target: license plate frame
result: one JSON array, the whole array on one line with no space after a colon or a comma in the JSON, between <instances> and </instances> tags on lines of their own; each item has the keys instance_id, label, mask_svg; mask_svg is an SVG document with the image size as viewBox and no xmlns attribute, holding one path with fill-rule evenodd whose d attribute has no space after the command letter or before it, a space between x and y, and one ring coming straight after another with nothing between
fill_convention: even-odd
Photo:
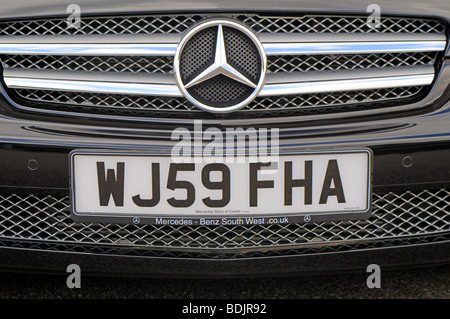
<instances>
[{"instance_id":1,"label":"license plate frame","mask_svg":"<svg viewBox=\"0 0 450 319\"><path fill-rule=\"evenodd\" d=\"M369 218L372 212L372 194L373 152L367 148L358 148L356 149L340 149L294 152L279 155L280 160L285 159L290 156L294 157L301 156L314 156L360 154L366 154L367 158L366 191L366 206L362 209L347 211L309 212L284 213L238 214L217 215L205 214L197 215L193 214L189 216L177 213L169 216L155 212L142 214L137 212L122 214L114 212L107 213L103 212L89 212L77 210L77 205L75 161L77 156L120 157L131 157L170 158L170 154L129 150L127 151L80 149L73 150L69 155L71 217L75 222L118 224L147 224L180 226L223 225L281 224L292 223L303 223L348 220L363 220ZM163 181L167 172L161 174Z\"/></svg>"}]
</instances>

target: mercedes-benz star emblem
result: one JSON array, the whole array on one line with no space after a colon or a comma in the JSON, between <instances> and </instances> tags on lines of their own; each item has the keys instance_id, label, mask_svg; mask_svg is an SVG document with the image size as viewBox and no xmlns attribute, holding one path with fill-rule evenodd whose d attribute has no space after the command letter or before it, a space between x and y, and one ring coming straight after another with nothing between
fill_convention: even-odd
<instances>
[{"instance_id":1,"label":"mercedes-benz star emblem","mask_svg":"<svg viewBox=\"0 0 450 319\"><path fill-rule=\"evenodd\" d=\"M252 31L240 24L229 20L213 20L199 24L186 34L178 46L174 61L174 67L177 83L182 93L191 103L204 110L217 113L226 113L242 108L253 100L259 93L264 83L266 68L266 58L264 48Z\"/></svg>"}]
</instances>

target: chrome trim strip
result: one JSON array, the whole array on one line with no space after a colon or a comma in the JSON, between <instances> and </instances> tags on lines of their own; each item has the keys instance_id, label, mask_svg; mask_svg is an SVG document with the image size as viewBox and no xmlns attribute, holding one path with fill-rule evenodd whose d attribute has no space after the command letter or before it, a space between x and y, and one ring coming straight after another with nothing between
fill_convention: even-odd
<instances>
[{"instance_id":1,"label":"chrome trim strip","mask_svg":"<svg viewBox=\"0 0 450 319\"><path fill-rule=\"evenodd\" d=\"M155 84L163 85L167 84L172 85L176 84L173 74L151 73L114 72L88 71L51 70L35 69L25 69L17 67L13 68L5 68L3 71L3 76L10 78L25 78L43 80L55 80L93 82L109 82Z\"/></svg>"},{"instance_id":2,"label":"chrome trim strip","mask_svg":"<svg viewBox=\"0 0 450 319\"><path fill-rule=\"evenodd\" d=\"M446 41L446 36L442 33L277 33L261 32L256 35L262 43L297 43L302 42L306 43L341 42L392 42L415 41ZM182 34L160 34L156 33L154 34L123 34L117 35L109 34L97 35L99 34L87 35L32 35L10 36L0 35L0 44L94 44L135 44L140 43L144 44L155 43L165 43L178 44L182 39Z\"/></svg>"},{"instance_id":3,"label":"chrome trim strip","mask_svg":"<svg viewBox=\"0 0 450 319\"><path fill-rule=\"evenodd\" d=\"M419 66L412 66L376 68L349 70L343 70L337 71L333 70L317 71L309 71L307 72L297 71L282 73L280 72L268 74L265 83L267 85L289 83L301 83L323 81L346 80L359 80L371 78L401 77L419 75L434 75L434 67L431 65L417 65Z\"/></svg>"},{"instance_id":4,"label":"chrome trim strip","mask_svg":"<svg viewBox=\"0 0 450 319\"><path fill-rule=\"evenodd\" d=\"M94 71L90 72L84 71L52 70L29 69L15 68L5 68L3 72L4 77L9 78L24 78L42 80L51 80L101 82L133 83L148 84L171 85L176 85L176 81L173 74L162 74L158 73L144 74L128 72L106 72ZM434 74L434 68L431 64L411 67L410 66L396 67L389 67L378 69L344 70L337 72L333 70L321 71L311 71L305 72L297 71L286 73L270 73L266 75L265 85L289 83L298 83L322 81L365 79L370 78L391 77Z\"/></svg>"},{"instance_id":5,"label":"chrome trim strip","mask_svg":"<svg viewBox=\"0 0 450 319\"><path fill-rule=\"evenodd\" d=\"M127 43L121 44L112 44L108 43L104 44L80 44L25 44L5 43L0 45L0 54L17 55L52 55L89 56L171 56L175 55L177 44L167 43L150 43L146 44L140 43L131 44Z\"/></svg>"},{"instance_id":6,"label":"chrome trim strip","mask_svg":"<svg viewBox=\"0 0 450 319\"><path fill-rule=\"evenodd\" d=\"M260 96L267 96L290 95L331 92L349 91L364 90L382 88L388 88L408 86L415 86L428 85L432 83L435 74L426 74L424 75L400 76L371 78L363 79L343 80L321 81L297 83L271 84L265 85L259 95Z\"/></svg>"},{"instance_id":7,"label":"chrome trim strip","mask_svg":"<svg viewBox=\"0 0 450 319\"><path fill-rule=\"evenodd\" d=\"M85 38L90 40L85 43L78 43L79 37L71 43L64 43L64 41L68 41L66 37L61 43L36 43L40 40L34 40L27 43L11 41L11 43L2 43L8 40L0 36L0 54L17 55L32 55L107 56L174 56L179 43L156 43L149 39L147 43L140 39L134 43L118 40L113 43L104 43L105 39L96 43L91 43L94 38ZM319 36L317 40L306 42L298 42L298 38L296 35L297 42L286 42L286 37L282 37L276 42L271 42L261 41L267 55L301 55L312 54L316 55L325 54L352 54L375 53L420 52L443 51L447 45L445 40L374 41L352 41L347 38L347 42L339 41L339 37L332 40L329 36L321 38L326 42L321 42ZM295 37L287 37L290 41ZM131 41L130 37L127 41Z\"/></svg>"},{"instance_id":8,"label":"chrome trim strip","mask_svg":"<svg viewBox=\"0 0 450 319\"><path fill-rule=\"evenodd\" d=\"M269 96L302 94L359 90L408 86L430 85L435 77L433 67L409 68L389 69L387 73L378 72L372 73L365 71L342 72L340 78L335 76L328 79L326 75L317 74L310 77L301 74L297 77L285 78L279 77L272 80L268 79L258 96ZM51 78L44 75L40 78L36 76L32 77L19 76L21 72L8 72L7 68L4 78L7 87L18 89L56 90L77 92L96 93L123 94L181 97L182 95L176 84L154 84L147 81L139 82L135 80L129 82L129 77L125 76L122 81L115 82L110 80L99 81L98 77L90 77L88 72L84 80L79 79L79 72L76 76L64 78L64 72L57 78L57 72L51 72Z\"/></svg>"},{"instance_id":9,"label":"chrome trim strip","mask_svg":"<svg viewBox=\"0 0 450 319\"><path fill-rule=\"evenodd\" d=\"M104 82L95 81L59 80L39 79L25 78L5 77L4 79L6 84L9 88L24 89L50 90L75 92L96 93L121 94L140 95L166 96L173 97L182 97L181 93L176 85L149 84L143 83Z\"/></svg>"},{"instance_id":10,"label":"chrome trim strip","mask_svg":"<svg viewBox=\"0 0 450 319\"><path fill-rule=\"evenodd\" d=\"M157 33L153 34L104 34L82 35L30 35L12 36L0 35L0 44L13 44L11 43L20 44L79 44L83 45L94 44L135 44L139 43L144 44L158 43L163 44L164 43L178 44L182 38L181 34L175 34L171 33L167 34L162 34ZM422 36L419 33L418 36Z\"/></svg>"},{"instance_id":11,"label":"chrome trim strip","mask_svg":"<svg viewBox=\"0 0 450 319\"><path fill-rule=\"evenodd\" d=\"M418 52L443 51L446 45L446 41L405 41L403 42L339 42L317 43L263 43L267 55L305 55L336 54L352 54L375 53Z\"/></svg>"},{"instance_id":12,"label":"chrome trim strip","mask_svg":"<svg viewBox=\"0 0 450 319\"><path fill-rule=\"evenodd\" d=\"M310 43L339 42L393 42L416 41L446 41L446 35L443 33L361 33L284 33L275 33L264 32L258 33L258 37L262 43ZM0 35L0 44L2 38Z\"/></svg>"}]
</instances>

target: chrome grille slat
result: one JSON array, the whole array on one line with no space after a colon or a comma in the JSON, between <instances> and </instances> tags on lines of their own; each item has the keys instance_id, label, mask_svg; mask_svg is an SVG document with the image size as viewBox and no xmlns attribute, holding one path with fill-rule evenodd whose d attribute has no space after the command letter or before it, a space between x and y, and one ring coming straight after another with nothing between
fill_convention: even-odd
<instances>
[{"instance_id":1,"label":"chrome grille slat","mask_svg":"<svg viewBox=\"0 0 450 319\"><path fill-rule=\"evenodd\" d=\"M337 40L326 42L308 42L300 38L292 42L262 42L267 56L288 55L309 55L314 54L318 55L329 54L357 54L380 53L417 52L426 52L443 51L446 45L444 36L439 40L392 41L350 41L346 42ZM66 55L73 56L108 56L112 55L117 56L174 56L177 48L177 43L91 43L10 43L6 38L6 42L0 42L0 54L19 55L47 55L62 56Z\"/></svg>"},{"instance_id":2,"label":"chrome grille slat","mask_svg":"<svg viewBox=\"0 0 450 319\"><path fill-rule=\"evenodd\" d=\"M267 56L288 55L300 55L323 54L354 54L383 53L412 52L424 52L443 51L445 48L445 41L426 41L422 42L416 41L411 41L409 42L401 42L397 43L393 42L345 42L315 43L300 42L290 43L263 43Z\"/></svg>"},{"instance_id":3,"label":"chrome grille slat","mask_svg":"<svg viewBox=\"0 0 450 319\"><path fill-rule=\"evenodd\" d=\"M342 72L327 71L323 72L311 72L307 74L301 72L281 73L274 73L268 74L259 96L276 96L346 91L350 88L357 90L427 85L431 84L434 76L434 68L430 66L386 68L382 70L350 70ZM13 68L4 70L4 80L7 86L12 89L29 89L56 90L73 92L123 94L159 96L182 97L181 92L171 77L161 75L135 76L126 73L118 74L111 74L91 72L67 72L33 71ZM210 89L211 84L203 83L193 89L200 89L205 84L206 88L201 90L207 95L219 95L225 100L238 91L234 86L228 88L228 92L219 90L222 79L218 77L210 80L218 82L215 90ZM222 80L227 81L228 77Z\"/></svg>"},{"instance_id":4,"label":"chrome grille slat","mask_svg":"<svg viewBox=\"0 0 450 319\"><path fill-rule=\"evenodd\" d=\"M298 246L312 247L323 244L342 244L391 239L413 236L432 235L450 232L450 191L446 189L431 190L393 192L374 194L373 201L373 215L367 220L326 222L307 224L232 226L189 226L145 225L90 224L73 222L70 217L68 196L36 195L20 195L16 194L0 196L0 206L2 210L0 217L0 240L13 239L29 240L43 242L54 242L68 244L93 244L109 246L170 250L179 248L190 249L261 249L269 246L274 249Z\"/></svg>"},{"instance_id":5,"label":"chrome grille slat","mask_svg":"<svg viewBox=\"0 0 450 319\"><path fill-rule=\"evenodd\" d=\"M120 57L54 56L44 56L0 55L0 59L5 68L17 68L35 70L48 70L123 73L121 72L142 73L150 73L173 74L173 59L169 57ZM391 67L433 65L436 58L436 52L421 52L417 53L368 54L364 55L319 55L297 56L275 56L268 58L267 73L288 73L296 71L305 72L334 70L332 71L366 69L373 69Z\"/></svg>"}]
</instances>

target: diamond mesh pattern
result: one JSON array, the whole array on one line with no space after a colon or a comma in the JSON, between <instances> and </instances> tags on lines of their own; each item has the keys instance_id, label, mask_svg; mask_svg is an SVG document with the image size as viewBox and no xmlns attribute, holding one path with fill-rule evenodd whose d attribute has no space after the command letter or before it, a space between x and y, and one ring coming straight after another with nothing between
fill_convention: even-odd
<instances>
[{"instance_id":1,"label":"diamond mesh pattern","mask_svg":"<svg viewBox=\"0 0 450 319\"><path fill-rule=\"evenodd\" d=\"M89 108L94 107L98 107L103 108L105 113L110 109L157 111L186 111L199 113L200 111L184 99L141 96L102 94L76 93L57 91L47 91L23 89L18 89L13 91L22 98L38 102L42 101L55 102L63 104L68 104L60 107L65 110L76 111L83 111L83 107ZM241 110L234 113L239 114L250 111L254 112L258 111L301 110L311 108L333 107L347 105L347 111L353 111L355 104L403 99L411 98L416 95L421 91L422 87L405 87L401 88L379 89L373 90L330 93L310 94L292 96L270 97L258 98ZM234 93L232 92L224 99L232 97ZM60 108L56 104L55 108Z\"/></svg>"},{"instance_id":2,"label":"diamond mesh pattern","mask_svg":"<svg viewBox=\"0 0 450 319\"><path fill-rule=\"evenodd\" d=\"M208 28L199 32L191 38L184 48L180 63L180 73L182 74L183 82L189 82L194 77L200 73L203 69L209 65L214 53L216 33L216 28Z\"/></svg>"},{"instance_id":3,"label":"diamond mesh pattern","mask_svg":"<svg viewBox=\"0 0 450 319\"><path fill-rule=\"evenodd\" d=\"M39 56L33 55L29 56L15 55L2 55L0 58L6 68L14 68L52 70L85 71L116 72L116 73L127 72L137 73L141 72L150 73L158 73L173 74L173 57L118 57L62 56Z\"/></svg>"},{"instance_id":4,"label":"diamond mesh pattern","mask_svg":"<svg viewBox=\"0 0 450 319\"><path fill-rule=\"evenodd\" d=\"M179 16L143 16L82 18L80 28L69 28L66 18L38 20L8 21L0 23L0 35L60 35L81 34L85 35L104 34L125 34L182 33L197 22L210 16L204 15L181 15ZM306 15L295 17L283 17L249 14L247 15L232 15L231 17L239 20L251 27L256 32L287 33L297 32L308 33L352 33L356 32L395 33L405 32L410 33L427 33L434 32L443 33L446 25L440 21L423 19L382 17L380 28L370 28L367 24L367 17Z\"/></svg>"},{"instance_id":5,"label":"diamond mesh pattern","mask_svg":"<svg viewBox=\"0 0 450 319\"><path fill-rule=\"evenodd\" d=\"M119 34L149 34L160 33L164 34L175 33L183 33L193 24L204 18L199 15L183 15L181 16L147 16L113 17L82 18L79 28L72 28L68 27L66 18L54 19L19 21L4 22L0 23L0 35L86 35Z\"/></svg>"},{"instance_id":6,"label":"diamond mesh pattern","mask_svg":"<svg viewBox=\"0 0 450 319\"><path fill-rule=\"evenodd\" d=\"M249 88L249 87L229 78L222 75L220 75L194 86L187 91L197 100L211 106L222 106L234 105L248 97L253 92L253 88Z\"/></svg>"},{"instance_id":7,"label":"diamond mesh pattern","mask_svg":"<svg viewBox=\"0 0 450 319\"><path fill-rule=\"evenodd\" d=\"M69 196L11 195L0 195L0 239L21 239L51 242L86 244L100 244L112 246L124 246L136 248L164 248L217 249L238 248L287 247L297 245L314 245L328 243L344 243L446 233L450 231L450 192L448 189L407 191L401 193L393 192L373 194L373 214L368 220L356 221L340 221L305 224L234 226L193 226L127 225L87 223L74 223L69 216Z\"/></svg>"},{"instance_id":8,"label":"diamond mesh pattern","mask_svg":"<svg viewBox=\"0 0 450 319\"><path fill-rule=\"evenodd\" d=\"M173 59L169 57L118 57L58 56L40 56L2 55L0 59L5 67L13 68L59 70L82 71L123 72L140 73L138 72L173 74ZM267 73L303 71L348 70L404 66L433 65L436 58L436 52L420 52L416 53L375 54L359 55L332 55L288 56L268 56ZM194 74L196 70L201 69L208 61L211 51L199 50L197 46L196 61L188 59L182 63L187 78ZM256 60L247 58L243 65L249 65ZM251 66L247 72L258 69ZM192 53L185 56L191 57Z\"/></svg>"},{"instance_id":9,"label":"diamond mesh pattern","mask_svg":"<svg viewBox=\"0 0 450 319\"><path fill-rule=\"evenodd\" d=\"M376 54L348 55L324 55L280 56L272 56L268 57L267 73L272 73L283 72L285 73L297 71L306 72L310 71L343 70L350 70L376 68L427 65L433 65L436 58L436 52L419 52L415 53Z\"/></svg>"},{"instance_id":10,"label":"diamond mesh pattern","mask_svg":"<svg viewBox=\"0 0 450 319\"><path fill-rule=\"evenodd\" d=\"M249 37L238 31L231 28L224 28L224 38L227 51L227 61L245 75L250 76L250 79L256 84L259 79L261 61L259 53L255 44L251 41Z\"/></svg>"},{"instance_id":11,"label":"diamond mesh pattern","mask_svg":"<svg viewBox=\"0 0 450 319\"><path fill-rule=\"evenodd\" d=\"M63 107L66 109L80 109L80 107L99 107L118 108L126 110L132 109L139 110L163 110L167 111L182 110L191 110L195 108L184 99L142 96L128 95L106 94L77 93L58 91L48 91L21 89L18 89L13 91L19 96L28 100L37 101L41 101L56 102L62 104L70 104Z\"/></svg>"},{"instance_id":12,"label":"diamond mesh pattern","mask_svg":"<svg viewBox=\"0 0 450 319\"><path fill-rule=\"evenodd\" d=\"M347 106L347 111L353 111L355 104L370 103L380 101L386 102L392 100L397 100L403 98L409 98L418 94L423 87L414 87L394 88L386 89L382 89L363 91L356 91L310 94L292 96L268 97L256 99L245 108L252 111L263 110L293 110L313 108L329 107L333 106L333 110L338 111L335 107L342 106Z\"/></svg>"},{"instance_id":13,"label":"diamond mesh pattern","mask_svg":"<svg viewBox=\"0 0 450 319\"><path fill-rule=\"evenodd\" d=\"M435 32L442 33L445 29L445 25L442 21L410 19L383 17L380 21L380 28L371 28L367 23L367 17L323 16L306 15L301 17L267 17L256 15L239 16L239 18L257 32L282 33L293 33L297 32L306 33L353 33L358 32L367 33L371 32L378 33L398 33L402 32L411 33L426 33Z\"/></svg>"}]
</instances>

